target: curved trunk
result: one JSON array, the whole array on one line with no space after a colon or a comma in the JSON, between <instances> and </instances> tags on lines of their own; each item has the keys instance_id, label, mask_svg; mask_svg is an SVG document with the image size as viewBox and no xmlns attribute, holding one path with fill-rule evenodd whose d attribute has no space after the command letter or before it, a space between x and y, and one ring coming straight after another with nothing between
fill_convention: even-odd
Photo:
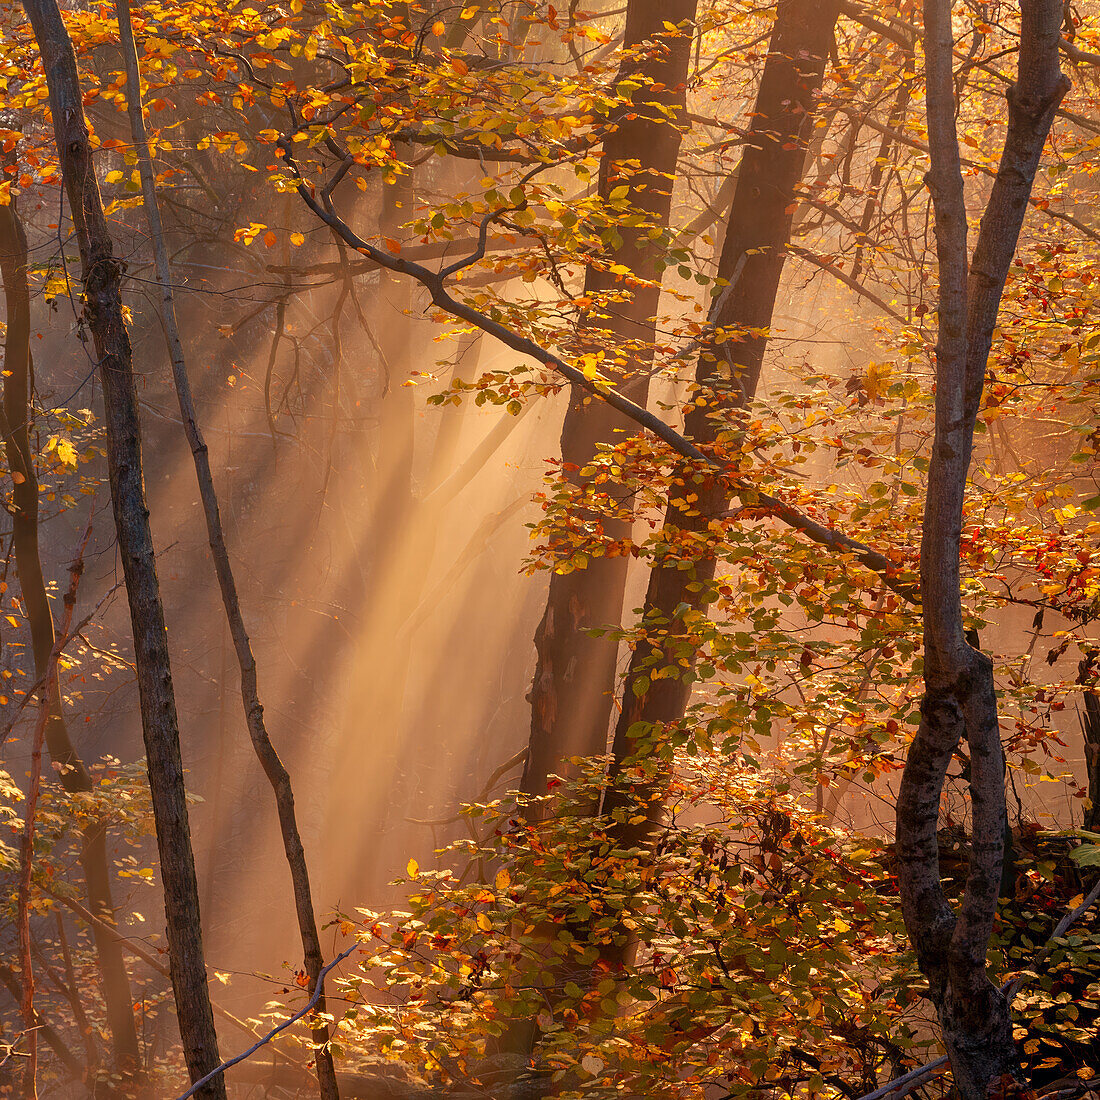
<instances>
[{"instance_id":1,"label":"curved trunk","mask_svg":"<svg viewBox=\"0 0 1100 1100\"><path fill-rule=\"evenodd\" d=\"M940 289L935 374L935 432L930 460L921 552L925 692L920 725L908 755L897 802L898 882L906 928L938 1013L957 1086L965 1100L983 1100L1015 1073L1017 1064L1006 997L988 979L986 956L999 896L1006 816L1003 766L992 661L969 643L964 622L960 582L960 545L966 484L989 353L1000 302L1045 140L1057 107L1069 86L1057 64L1063 6L1056 0L1022 0L1018 83L1009 90L1009 125L999 170L985 210L970 270L967 261L967 214L956 131L951 0L924 0L930 171L927 178L934 205ZM973 835L967 883L957 913L944 896L938 862L937 831L944 778L956 746L964 736L969 746Z\"/></svg>"}]
</instances>

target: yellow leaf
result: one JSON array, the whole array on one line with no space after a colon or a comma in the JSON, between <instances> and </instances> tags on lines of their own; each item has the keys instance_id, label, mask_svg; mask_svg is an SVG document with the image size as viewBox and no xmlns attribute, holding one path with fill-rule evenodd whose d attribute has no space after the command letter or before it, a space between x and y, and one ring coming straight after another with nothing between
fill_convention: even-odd
<instances>
[{"instance_id":1,"label":"yellow leaf","mask_svg":"<svg viewBox=\"0 0 1100 1100\"><path fill-rule=\"evenodd\" d=\"M476 921L478 928L487 933L492 931L492 923L488 916L484 913L477 913Z\"/></svg>"},{"instance_id":2,"label":"yellow leaf","mask_svg":"<svg viewBox=\"0 0 1100 1100\"><path fill-rule=\"evenodd\" d=\"M18 621L11 615L6 615L5 617L8 623L14 628L18 629L19 625Z\"/></svg>"},{"instance_id":3,"label":"yellow leaf","mask_svg":"<svg viewBox=\"0 0 1100 1100\"><path fill-rule=\"evenodd\" d=\"M437 21L433 24L432 31L433 35L437 37L443 36L445 32L445 24L441 21Z\"/></svg>"},{"instance_id":4,"label":"yellow leaf","mask_svg":"<svg viewBox=\"0 0 1100 1100\"><path fill-rule=\"evenodd\" d=\"M305 239L304 234L297 232L291 234L290 238L293 245L300 246L304 243Z\"/></svg>"},{"instance_id":5,"label":"yellow leaf","mask_svg":"<svg viewBox=\"0 0 1100 1100\"><path fill-rule=\"evenodd\" d=\"M122 179L123 173L118 170L112 170L105 175L105 183L112 184Z\"/></svg>"},{"instance_id":6,"label":"yellow leaf","mask_svg":"<svg viewBox=\"0 0 1100 1100\"><path fill-rule=\"evenodd\" d=\"M409 859L406 870L408 874L411 878L417 878L419 871L419 865L415 859Z\"/></svg>"},{"instance_id":7,"label":"yellow leaf","mask_svg":"<svg viewBox=\"0 0 1100 1100\"><path fill-rule=\"evenodd\" d=\"M72 443L66 439L60 439L57 444L56 451L59 460L66 466L76 467L77 463L77 453Z\"/></svg>"},{"instance_id":8,"label":"yellow leaf","mask_svg":"<svg viewBox=\"0 0 1100 1100\"><path fill-rule=\"evenodd\" d=\"M590 354L585 354L580 361L580 368L585 377L591 381L595 381L602 378L599 368L599 361L596 355Z\"/></svg>"},{"instance_id":9,"label":"yellow leaf","mask_svg":"<svg viewBox=\"0 0 1100 1100\"><path fill-rule=\"evenodd\" d=\"M834 929L839 933L848 932L852 926L838 917L834 921Z\"/></svg>"},{"instance_id":10,"label":"yellow leaf","mask_svg":"<svg viewBox=\"0 0 1100 1100\"><path fill-rule=\"evenodd\" d=\"M497 873L495 881L496 889L501 892L507 889L511 882L510 874L507 869L502 869Z\"/></svg>"}]
</instances>

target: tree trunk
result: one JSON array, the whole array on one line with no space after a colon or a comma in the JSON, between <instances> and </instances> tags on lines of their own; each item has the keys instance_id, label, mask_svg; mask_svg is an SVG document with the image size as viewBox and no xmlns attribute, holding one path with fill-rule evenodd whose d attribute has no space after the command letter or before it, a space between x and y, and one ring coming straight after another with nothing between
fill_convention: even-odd
<instances>
[{"instance_id":1,"label":"tree trunk","mask_svg":"<svg viewBox=\"0 0 1100 1100\"><path fill-rule=\"evenodd\" d=\"M655 261L662 253L647 231L667 228L681 138L679 119L685 108L685 87L697 0L631 0L627 7L624 47L640 54L625 64L619 78L639 75L646 81L636 92L637 104L610 121L615 125L605 140L599 178L599 195L606 200L613 189L626 183L632 207L645 214L645 225L620 229L623 244L606 258L653 284L631 287L618 276L589 266L585 284L586 297L629 288L633 298L616 304L612 317L586 317L584 327L621 348L629 364L614 376L618 390L644 407L647 398L660 287ZM546 794L547 777L572 756L605 753L615 681L616 639L586 632L619 624L627 574L628 556L592 558L585 569L551 576L546 608L535 635L537 663L530 695L532 718L528 757L521 786L530 795ZM579 387L572 388L560 443L564 475L576 484L585 484L580 471L590 463L600 445L611 445L636 429L627 418ZM623 540L630 535L628 523L603 521L604 534ZM627 167L626 161L637 161L638 169Z\"/></svg>"},{"instance_id":2,"label":"tree trunk","mask_svg":"<svg viewBox=\"0 0 1100 1100\"><path fill-rule=\"evenodd\" d=\"M115 259L94 169L74 50L55 0L24 0L45 69L56 144L82 262L84 317L93 338L103 392L108 466L116 530L131 615L143 730L163 883L171 975L185 1059L193 1081L213 1071L220 1063L205 968L197 887L187 810L178 725L165 624L144 490L140 436L131 347L122 315L120 263ZM225 1083L220 1075L199 1092L205 1100L225 1100Z\"/></svg>"},{"instance_id":3,"label":"tree trunk","mask_svg":"<svg viewBox=\"0 0 1100 1100\"><path fill-rule=\"evenodd\" d=\"M1084 713L1081 717L1082 729L1084 737L1084 754L1086 767L1088 804L1082 825L1085 830L1096 831L1100 825L1100 696L1088 686L1095 683L1095 668L1100 651L1088 650L1079 664L1078 682L1086 688L1083 694Z\"/></svg>"},{"instance_id":4,"label":"tree trunk","mask_svg":"<svg viewBox=\"0 0 1100 1100\"><path fill-rule=\"evenodd\" d=\"M184 430L193 456L200 497L202 501L211 554L240 671L242 703L253 748L274 793L286 861L290 871L305 968L312 990L317 988L324 965L313 902L308 866L298 827L291 779L268 735L258 688L258 670L242 612L224 533L206 444L199 427L184 353L176 321L170 267L158 205L155 178L141 101L139 65L128 0L116 0L116 10L126 68L127 105L142 187L144 209L148 220L158 283L160 287L160 315L169 348L175 386ZM320 1021L314 1028L316 1070L321 1100L338 1100L339 1095L326 1024ZM319 1015L327 1011L323 991L315 1009Z\"/></svg>"},{"instance_id":5,"label":"tree trunk","mask_svg":"<svg viewBox=\"0 0 1100 1100\"><path fill-rule=\"evenodd\" d=\"M1001 297L1043 147L1055 110L1068 87L1057 66L1063 5L1056 0L1021 0L1021 42L1017 83L1008 91L1009 125L999 170L986 208L969 273L967 267L967 217L955 121L950 0L924 0L927 107L931 168L927 178L934 203L940 287L935 374L935 433L930 461L921 551L925 691L919 728L906 761L897 804L898 880L906 928L936 1007L957 1087L966 1100L984 1100L996 1086L1015 1075L1017 1064L1006 997L987 978L986 954L999 894L1006 817L1003 762L991 660L966 641L960 585L960 544L966 483L991 342ZM957 914L943 893L937 857L937 828L944 778L955 748L965 736L971 760L972 840L969 874Z\"/></svg>"},{"instance_id":6,"label":"tree trunk","mask_svg":"<svg viewBox=\"0 0 1100 1100\"><path fill-rule=\"evenodd\" d=\"M55 642L48 657L41 689L39 712L32 738L31 763L21 839L17 899L17 925L21 967L21 1006L27 1045L22 1094L31 1100L37 1099L37 1044L30 914L37 806L41 789L41 760L47 727L52 716L50 701L58 680L58 661L71 625L79 582L84 566L84 557L94 518L90 514L76 558L70 566L70 586L65 596L61 635Z\"/></svg>"},{"instance_id":7,"label":"tree trunk","mask_svg":"<svg viewBox=\"0 0 1100 1100\"><path fill-rule=\"evenodd\" d=\"M44 681L55 642L55 627L40 559L38 535L39 491L37 471L29 440L31 405L30 307L26 238L13 200L0 208L0 262L7 313L4 364L3 402L0 423L8 466L13 482L12 505L13 545L20 587L31 632L36 680ZM128 975L120 945L93 926L92 930L100 970L105 1007L116 1068L125 1078L140 1073L141 1061ZM64 719L59 681L55 676L49 683L45 737L51 760L57 766L60 782L69 793L91 791L93 781L72 742ZM80 858L90 911L112 923L115 916L104 825L97 822L85 827Z\"/></svg>"},{"instance_id":8,"label":"tree trunk","mask_svg":"<svg viewBox=\"0 0 1100 1100\"><path fill-rule=\"evenodd\" d=\"M839 5L821 0L780 0L737 182L719 264L719 278L729 283L717 296L709 320L718 330L729 328L730 339L708 345L699 356L695 381L708 400L706 406L691 404L684 430L699 445L717 442L720 410L745 407L755 395L767 342L765 334L737 335L740 329L768 330L790 237L797 196ZM623 693L605 809L621 846L643 844L663 811L672 747L666 734L669 725L682 719L691 693L690 676L698 649L694 634L706 617L705 596L715 573L716 559L709 552L687 570L677 569L678 559L653 566L641 625L652 635L635 646ZM729 484L707 469L705 483L691 486L699 498L690 510L668 503L664 532L684 536L692 543L706 539L713 518L729 509ZM653 673L672 664L679 674L653 679ZM634 809L639 798L647 807Z\"/></svg>"}]
</instances>

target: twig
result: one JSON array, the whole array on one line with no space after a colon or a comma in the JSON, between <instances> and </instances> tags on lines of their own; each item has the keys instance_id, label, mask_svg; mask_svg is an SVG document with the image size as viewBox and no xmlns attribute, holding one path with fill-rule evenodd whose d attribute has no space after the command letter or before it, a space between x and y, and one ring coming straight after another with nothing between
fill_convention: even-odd
<instances>
[{"instance_id":1,"label":"twig","mask_svg":"<svg viewBox=\"0 0 1100 1100\"><path fill-rule=\"evenodd\" d=\"M82 920L93 928L105 933L123 945L125 949L143 962L155 972L171 980L170 971L132 938L126 936L115 927L98 917L76 900L55 892L43 883L38 883L39 890L57 902L69 908ZM215 1014L220 1016L247 1034L257 1038L259 1034L256 1029L212 1000L212 1007ZM300 1065L286 1051L280 1051L282 1055L295 1064Z\"/></svg>"},{"instance_id":2,"label":"twig","mask_svg":"<svg viewBox=\"0 0 1100 1100\"><path fill-rule=\"evenodd\" d=\"M360 945L356 942L326 965L320 972L313 995L304 1007L295 1014L269 1032L251 1047L237 1056L224 1062L196 1082L176 1100L187 1100L203 1086L231 1067L245 1060L283 1031L310 1012L320 999L323 993L324 979L328 972L353 953Z\"/></svg>"},{"instance_id":3,"label":"twig","mask_svg":"<svg viewBox=\"0 0 1100 1100\"><path fill-rule=\"evenodd\" d=\"M476 802L487 797L498 781L514 768L525 762L529 749L524 748L511 757L498 767L487 780L477 798L472 801ZM463 814L459 812L448 817L434 820L429 819L405 818L411 824L439 827L451 824L461 819Z\"/></svg>"},{"instance_id":4,"label":"twig","mask_svg":"<svg viewBox=\"0 0 1100 1100\"><path fill-rule=\"evenodd\" d=\"M83 632L96 616L105 604L122 586L123 582L119 581L113 585L99 601L91 612L81 620L77 627L66 634L61 635L61 652L77 637L91 649L96 649L83 638ZM27 689L12 718L0 733L0 743L6 742L22 712L34 698L36 693L45 685L46 678L44 675ZM131 670L133 666L123 662Z\"/></svg>"},{"instance_id":5,"label":"twig","mask_svg":"<svg viewBox=\"0 0 1100 1100\"><path fill-rule=\"evenodd\" d=\"M883 1100L887 1097L894 1098L900 1098L932 1077L937 1075L950 1064L946 1055L934 1061L919 1067L892 1081L872 1092L859 1097L858 1100Z\"/></svg>"}]
</instances>

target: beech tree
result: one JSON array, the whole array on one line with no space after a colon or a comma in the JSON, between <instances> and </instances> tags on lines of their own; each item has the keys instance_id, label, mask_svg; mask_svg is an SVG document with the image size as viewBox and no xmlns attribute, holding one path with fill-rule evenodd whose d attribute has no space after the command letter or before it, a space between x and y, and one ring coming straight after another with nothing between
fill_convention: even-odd
<instances>
[{"instance_id":1,"label":"beech tree","mask_svg":"<svg viewBox=\"0 0 1100 1100\"><path fill-rule=\"evenodd\" d=\"M652 0L629 0L622 41L627 58L616 77L625 91L607 119L598 182L598 195L606 202L614 192L638 214L633 225L608 228L607 255L587 265L582 298L591 302L581 318L579 338L591 340L596 348L609 346L624 360L611 375L619 392L644 408L653 364L663 256L681 141L687 73L697 0L663 3ZM535 637L537 660L530 694L532 725L521 789L533 795L544 795L548 777L561 769L570 758L605 752L615 685L616 639L609 629L620 621L629 556L610 555L592 560L586 569L551 575L546 607ZM583 475L602 446L615 445L631 422L584 388L573 386L562 426L561 459L566 477L580 486L592 480ZM608 540L622 539L628 534L628 520L593 515Z\"/></svg>"},{"instance_id":2,"label":"beech tree","mask_svg":"<svg viewBox=\"0 0 1100 1100\"><path fill-rule=\"evenodd\" d=\"M973 257L967 257L967 214L955 120L952 7L948 0L927 0L924 7L931 192L935 209L939 286L935 432L930 461L921 547L921 590L925 653L921 723L907 757L897 808L899 886L907 930L930 985L958 1088L970 1100L983 1100L1014 1074L1017 1062L1007 1001L987 976L987 951L1001 886L1006 818L1004 765L991 660L980 651L966 627L960 585L960 546L964 494L973 448L973 438L999 306L1044 145L1056 111L1069 86L1058 67L1063 11L1055 0L1021 0L1018 80L1008 91L1009 122L1000 167L983 214ZM969 746L973 832L966 888L956 913L945 898L939 873L937 831L945 773L962 738Z\"/></svg>"},{"instance_id":3,"label":"beech tree","mask_svg":"<svg viewBox=\"0 0 1100 1100\"><path fill-rule=\"evenodd\" d=\"M797 193L818 108L817 100L840 9L820 2L798 3L780 2L736 182L718 266L716 291L685 422L685 433L698 445L712 447L730 430L728 410L748 408L755 396L790 238ZM654 638L636 645L624 683L614 739L607 812L620 817L619 834L625 846L644 838L662 814L668 758L667 727L683 718L691 690L691 673L699 647L683 643L705 613L716 560L708 555L686 570L681 564L679 544L707 536L715 522L722 523L731 500L727 484L708 470L686 466L687 476L671 496L664 520L670 563L656 563L651 571L640 626ZM614 786L637 769L645 788L626 797ZM644 824L636 801L650 804Z\"/></svg>"}]
</instances>

